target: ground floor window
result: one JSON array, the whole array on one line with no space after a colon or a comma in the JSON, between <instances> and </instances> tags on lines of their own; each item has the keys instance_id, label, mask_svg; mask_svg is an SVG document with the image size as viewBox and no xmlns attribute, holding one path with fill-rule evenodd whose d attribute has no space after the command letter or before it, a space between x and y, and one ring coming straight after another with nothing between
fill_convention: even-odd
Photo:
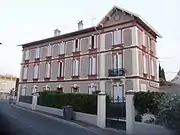
<instances>
[{"instance_id":1,"label":"ground floor window","mask_svg":"<svg viewBox=\"0 0 180 135\"><path fill-rule=\"evenodd\" d=\"M57 91L59 92L63 92L63 88L61 87L57 87Z\"/></svg>"},{"instance_id":2,"label":"ground floor window","mask_svg":"<svg viewBox=\"0 0 180 135\"><path fill-rule=\"evenodd\" d=\"M124 100L124 96L125 98L124 93L123 86L121 85L114 85L113 88L113 101L116 102L123 102Z\"/></svg>"},{"instance_id":3,"label":"ground floor window","mask_svg":"<svg viewBox=\"0 0 180 135\"><path fill-rule=\"evenodd\" d=\"M97 87L95 86L88 86L88 93L91 94L96 93L97 89Z\"/></svg>"},{"instance_id":4,"label":"ground floor window","mask_svg":"<svg viewBox=\"0 0 180 135\"><path fill-rule=\"evenodd\" d=\"M80 91L79 88L80 87L72 87L72 91L71 89L72 93L78 93Z\"/></svg>"}]
</instances>

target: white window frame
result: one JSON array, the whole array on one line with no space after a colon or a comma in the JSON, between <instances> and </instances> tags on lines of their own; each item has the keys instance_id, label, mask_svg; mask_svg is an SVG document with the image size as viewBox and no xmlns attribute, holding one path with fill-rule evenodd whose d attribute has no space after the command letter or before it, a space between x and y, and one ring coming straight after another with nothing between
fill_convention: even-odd
<instances>
[{"instance_id":1,"label":"white window frame","mask_svg":"<svg viewBox=\"0 0 180 135\"><path fill-rule=\"evenodd\" d=\"M45 89L43 90L50 91L51 89L52 88L48 85L45 85L43 88Z\"/></svg>"},{"instance_id":2,"label":"white window frame","mask_svg":"<svg viewBox=\"0 0 180 135\"><path fill-rule=\"evenodd\" d=\"M143 73L146 74L147 74L147 55L145 54L141 55L143 56Z\"/></svg>"},{"instance_id":3,"label":"white window frame","mask_svg":"<svg viewBox=\"0 0 180 135\"><path fill-rule=\"evenodd\" d=\"M80 50L80 39L75 39L74 42L73 48L73 52L81 51ZM77 42L77 49L76 46L76 40Z\"/></svg>"},{"instance_id":4,"label":"white window frame","mask_svg":"<svg viewBox=\"0 0 180 135\"><path fill-rule=\"evenodd\" d=\"M29 60L30 52L29 50L26 50L24 51L25 55L24 53L25 57L24 55L25 58L23 59L28 60Z\"/></svg>"},{"instance_id":5,"label":"white window frame","mask_svg":"<svg viewBox=\"0 0 180 135\"><path fill-rule=\"evenodd\" d=\"M34 66L34 74L33 75L34 79L37 79L39 76L39 66L40 65L36 64Z\"/></svg>"},{"instance_id":6,"label":"white window frame","mask_svg":"<svg viewBox=\"0 0 180 135\"><path fill-rule=\"evenodd\" d=\"M51 63L49 62L46 63L46 69L45 67L46 71L46 76L45 74L46 78L50 78L51 72Z\"/></svg>"},{"instance_id":7,"label":"white window frame","mask_svg":"<svg viewBox=\"0 0 180 135\"><path fill-rule=\"evenodd\" d=\"M92 93L97 91L97 87L95 86L88 86L88 93L91 94L92 94Z\"/></svg>"},{"instance_id":8,"label":"white window frame","mask_svg":"<svg viewBox=\"0 0 180 135\"><path fill-rule=\"evenodd\" d=\"M114 45L122 44L122 31L117 29L117 31L116 29L113 33L113 44L114 42L113 46Z\"/></svg>"},{"instance_id":9,"label":"white window frame","mask_svg":"<svg viewBox=\"0 0 180 135\"><path fill-rule=\"evenodd\" d=\"M89 38L89 49L95 49L96 47L96 46L97 42L96 44L97 38L96 40L97 36L95 35L91 35ZM94 40L92 42L92 38L94 37Z\"/></svg>"},{"instance_id":10,"label":"white window frame","mask_svg":"<svg viewBox=\"0 0 180 135\"><path fill-rule=\"evenodd\" d=\"M37 47L36 50L36 58L40 58L40 47Z\"/></svg>"},{"instance_id":11,"label":"white window frame","mask_svg":"<svg viewBox=\"0 0 180 135\"><path fill-rule=\"evenodd\" d=\"M52 47L53 46L49 45L47 47L47 56L52 56Z\"/></svg>"},{"instance_id":12,"label":"white window frame","mask_svg":"<svg viewBox=\"0 0 180 135\"><path fill-rule=\"evenodd\" d=\"M59 49L59 54L64 54L65 52L64 48L65 46L65 42L62 41L59 45L58 43Z\"/></svg>"},{"instance_id":13,"label":"white window frame","mask_svg":"<svg viewBox=\"0 0 180 135\"><path fill-rule=\"evenodd\" d=\"M97 58L94 56L90 57L89 58L89 75L96 75L97 71Z\"/></svg>"},{"instance_id":14,"label":"white window frame","mask_svg":"<svg viewBox=\"0 0 180 135\"><path fill-rule=\"evenodd\" d=\"M80 63L78 59L74 59L73 62L73 76L79 76L79 63Z\"/></svg>"},{"instance_id":15,"label":"white window frame","mask_svg":"<svg viewBox=\"0 0 180 135\"><path fill-rule=\"evenodd\" d=\"M27 79L28 77L28 66L24 66L26 67L23 67L23 79Z\"/></svg>"},{"instance_id":16,"label":"white window frame","mask_svg":"<svg viewBox=\"0 0 180 135\"><path fill-rule=\"evenodd\" d=\"M58 77L63 77L64 76L64 62L63 61L60 61L58 62ZM62 66L61 66L61 63L62 63ZM61 69L60 69L61 68ZM61 71L61 72L60 72ZM61 73L61 74L60 74Z\"/></svg>"},{"instance_id":17,"label":"white window frame","mask_svg":"<svg viewBox=\"0 0 180 135\"><path fill-rule=\"evenodd\" d=\"M122 58L122 54L118 54L118 53L114 55L113 56L113 69L121 69L122 67L122 62L123 62Z\"/></svg>"}]
</instances>

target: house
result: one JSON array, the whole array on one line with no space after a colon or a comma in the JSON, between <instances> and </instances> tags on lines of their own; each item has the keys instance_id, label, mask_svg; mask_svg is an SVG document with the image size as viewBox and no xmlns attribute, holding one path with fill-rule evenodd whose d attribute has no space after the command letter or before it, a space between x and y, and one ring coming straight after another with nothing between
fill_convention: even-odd
<instances>
[{"instance_id":1,"label":"house","mask_svg":"<svg viewBox=\"0 0 180 135\"><path fill-rule=\"evenodd\" d=\"M20 45L23 47L23 59L21 65L21 73L19 91L19 95L31 95L32 91L55 90L66 92L72 92L91 93L98 90L103 91L115 98L120 97L121 100L126 90L144 90L142 91L150 90L158 90L159 86L159 80L157 70L157 59L156 52L157 38L162 36L158 32L138 15L136 14L116 6L114 6L97 25L89 28L83 28L83 21L78 22L78 30L70 33L62 34L60 30L56 29L54 32L54 37L49 38Z\"/></svg>"},{"instance_id":2,"label":"house","mask_svg":"<svg viewBox=\"0 0 180 135\"><path fill-rule=\"evenodd\" d=\"M8 99L8 97L10 93L11 90L15 88L16 78L15 76L9 75L0 75L0 99Z\"/></svg>"}]
</instances>

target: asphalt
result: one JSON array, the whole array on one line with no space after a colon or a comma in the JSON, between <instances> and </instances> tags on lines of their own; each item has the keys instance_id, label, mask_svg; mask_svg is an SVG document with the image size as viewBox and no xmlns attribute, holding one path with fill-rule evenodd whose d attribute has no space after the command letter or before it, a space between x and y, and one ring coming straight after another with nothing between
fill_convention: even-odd
<instances>
[{"instance_id":1,"label":"asphalt","mask_svg":"<svg viewBox=\"0 0 180 135\"><path fill-rule=\"evenodd\" d=\"M55 120L51 118L40 115L31 111L24 110L13 106L8 104L7 102L1 101L0 102L0 125L4 125L0 127L0 129L6 129L6 135L113 135L124 135L119 133L102 130L97 128L96 130L88 129L88 127L86 128L84 127L83 129L81 126L77 126L63 122ZM3 135L1 132L0 134Z\"/></svg>"}]
</instances>

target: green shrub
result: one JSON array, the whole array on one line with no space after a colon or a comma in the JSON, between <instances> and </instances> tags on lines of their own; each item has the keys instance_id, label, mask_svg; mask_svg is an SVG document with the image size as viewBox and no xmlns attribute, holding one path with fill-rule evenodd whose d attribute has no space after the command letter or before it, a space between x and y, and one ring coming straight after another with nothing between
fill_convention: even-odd
<instances>
[{"instance_id":1,"label":"green shrub","mask_svg":"<svg viewBox=\"0 0 180 135\"><path fill-rule=\"evenodd\" d=\"M157 114L159 111L160 110L159 105L162 101L163 99L166 95L165 93L155 92L151 92L147 91L149 92L139 92L135 93L134 98L134 104L135 108L138 112L140 114L148 113Z\"/></svg>"},{"instance_id":2,"label":"green shrub","mask_svg":"<svg viewBox=\"0 0 180 135\"><path fill-rule=\"evenodd\" d=\"M69 93L62 93L55 91L47 92L46 90L45 92L41 92L39 97L38 100L38 104L44 106L52 107L57 108L61 108L68 105L72 106L74 111L88 113L93 114L97 114L97 95L93 94L92 95L88 94L76 93L77 94Z\"/></svg>"}]
</instances>

